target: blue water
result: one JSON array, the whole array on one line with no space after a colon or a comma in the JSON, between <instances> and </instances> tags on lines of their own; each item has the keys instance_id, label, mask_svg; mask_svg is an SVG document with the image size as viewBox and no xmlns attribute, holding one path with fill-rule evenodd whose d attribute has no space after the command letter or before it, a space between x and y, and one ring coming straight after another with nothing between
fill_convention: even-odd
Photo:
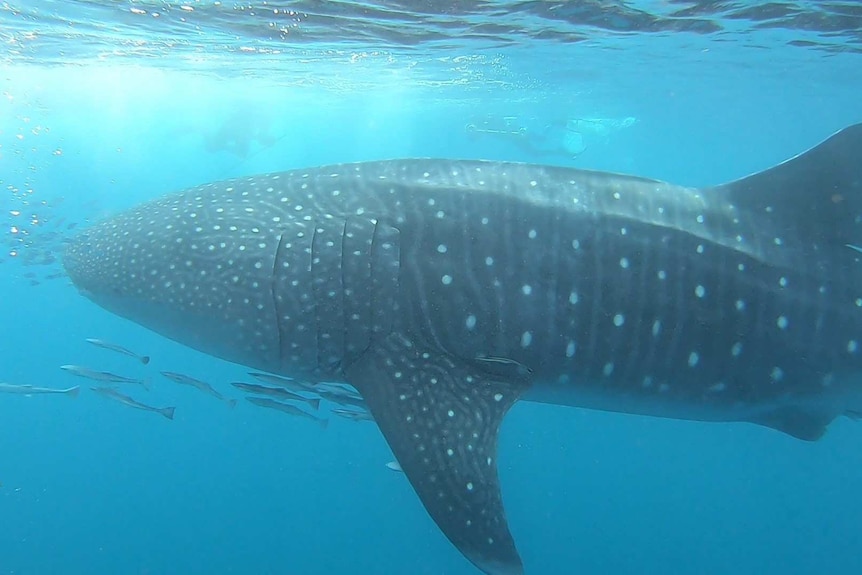
<instances>
[{"instance_id":1,"label":"blue water","mask_svg":"<svg viewBox=\"0 0 862 575\"><path fill-rule=\"evenodd\" d=\"M229 381L248 380L245 369L190 350L97 308L58 275L63 239L92 221L142 200L205 181L325 163L415 156L467 157L540 162L631 173L689 185L717 184L774 165L862 118L862 16L854 4L796 2L771 4L670 2L470 3L312 3L120 2L24 0L0 4L0 381L58 387L83 384L81 397L0 395L0 574L464 574L477 574L431 522L403 476L384 467L393 458L375 425L332 418L328 428L242 403L235 409L160 377L159 369L188 373L237 398ZM811 445L755 425L682 422L521 403L507 416L500 440L500 475L511 528L528 574L797 574L862 572L862 427L845 419L837 419L823 439ZM90 394L87 383L58 369L71 363L152 379L153 390L135 397L154 406L178 406L174 422ZM148 367L85 343L89 336L116 342L153 356Z\"/></svg>"}]
</instances>

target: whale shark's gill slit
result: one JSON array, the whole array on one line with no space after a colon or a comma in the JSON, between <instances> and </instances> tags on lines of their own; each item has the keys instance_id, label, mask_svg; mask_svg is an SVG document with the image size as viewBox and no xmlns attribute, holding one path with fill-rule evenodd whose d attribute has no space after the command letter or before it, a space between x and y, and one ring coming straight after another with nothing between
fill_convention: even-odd
<instances>
[{"instance_id":1,"label":"whale shark's gill slit","mask_svg":"<svg viewBox=\"0 0 862 575\"><path fill-rule=\"evenodd\" d=\"M634 302L628 297L621 298L620 307L624 306L629 317L626 322L627 329L623 335L622 354L628 357L622 368L621 378L622 382L641 381L641 373L644 368L641 346L644 337L641 336L645 319L639 311L647 308L647 298L655 292L655 286L648 286L646 275L648 270L654 268L651 261L652 253L645 246L630 263L631 282L625 289L628 291L635 286Z\"/></svg>"},{"instance_id":2,"label":"whale shark's gill slit","mask_svg":"<svg viewBox=\"0 0 862 575\"><path fill-rule=\"evenodd\" d=\"M372 341L386 336L391 332L399 306L398 292L400 269L400 243L399 230L378 221L374 221L374 229L371 241L371 254L370 267L371 271L372 313L371 333Z\"/></svg>"},{"instance_id":3,"label":"whale shark's gill slit","mask_svg":"<svg viewBox=\"0 0 862 575\"><path fill-rule=\"evenodd\" d=\"M346 219L341 240L343 287L343 297L345 344L345 353L343 364L348 365L367 350L371 340L370 328L371 324L371 248L374 224L366 218L351 217Z\"/></svg>"},{"instance_id":4,"label":"whale shark's gill slit","mask_svg":"<svg viewBox=\"0 0 862 575\"><path fill-rule=\"evenodd\" d=\"M345 241L347 236L348 224L347 220L343 220L341 226L341 231L338 240L340 247L340 280L341 290L339 296L342 313L341 336L344 343L343 350L343 354L340 360L339 369L343 368L344 362L350 358L352 343L349 336L349 324L350 320L348 316L347 293L348 280L345 271L349 261L345 247Z\"/></svg>"},{"instance_id":5,"label":"whale shark's gill slit","mask_svg":"<svg viewBox=\"0 0 862 575\"><path fill-rule=\"evenodd\" d=\"M317 223L312 236L311 246L313 310L317 347L316 367L323 376L336 376L339 372L341 363L345 353L345 312L343 294L345 287L342 280L344 276L343 267L344 263L343 246L344 224L330 218Z\"/></svg>"},{"instance_id":6,"label":"whale shark's gill slit","mask_svg":"<svg viewBox=\"0 0 862 575\"><path fill-rule=\"evenodd\" d=\"M669 279L672 299L672 303L668 308L666 329L661 330L668 335L662 340L664 345L663 360L663 368L666 373L671 373L681 363L680 356L680 347L682 336L685 332L687 317L687 311L691 303L691 295L687 293L685 282L689 274L685 273L686 267L684 261L677 252L669 252L669 269L673 270ZM673 216L678 219L678 214Z\"/></svg>"},{"instance_id":7,"label":"whale shark's gill slit","mask_svg":"<svg viewBox=\"0 0 862 575\"><path fill-rule=\"evenodd\" d=\"M280 233L275 255L273 259L273 265L270 284L270 292L275 313L276 328L278 351L278 361L279 365L284 365L286 361L284 339L285 339L284 330L285 304L284 306L283 297L279 292L279 263L282 259L285 246L285 233Z\"/></svg>"},{"instance_id":8,"label":"whale shark's gill slit","mask_svg":"<svg viewBox=\"0 0 862 575\"><path fill-rule=\"evenodd\" d=\"M314 296L313 314L314 322L314 336L317 340L316 351L316 365L319 369L322 365L321 354L321 331L323 323L320 316L319 309L322 299L320 296L320 282L324 280L317 275L320 273L320 256L315 248L317 243L319 229L317 225L314 225L310 244L311 256L311 270L312 284L311 288Z\"/></svg>"},{"instance_id":9,"label":"whale shark's gill slit","mask_svg":"<svg viewBox=\"0 0 862 575\"><path fill-rule=\"evenodd\" d=\"M554 271L563 269L563 263L560 252L561 239L560 219L558 214L553 214L549 221L549 228L547 232L551 238L550 247L548 258L552 266L546 275L548 284L544 303L545 309L541 311L550 319L545 329L545 335L547 343L544 352L545 356L558 354L558 346L561 347L559 341L562 337L563 330L559 324L560 319L559 308L559 298L561 278L561 273L553 273Z\"/></svg>"}]
</instances>

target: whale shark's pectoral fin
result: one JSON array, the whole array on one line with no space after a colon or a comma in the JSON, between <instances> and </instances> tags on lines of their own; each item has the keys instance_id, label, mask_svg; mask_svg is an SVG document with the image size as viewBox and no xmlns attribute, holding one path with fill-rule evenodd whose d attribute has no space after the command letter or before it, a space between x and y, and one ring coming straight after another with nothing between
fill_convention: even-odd
<instances>
[{"instance_id":1,"label":"whale shark's pectoral fin","mask_svg":"<svg viewBox=\"0 0 862 575\"><path fill-rule=\"evenodd\" d=\"M522 565L506 521L497 472L497 440L499 427L505 414L529 383L524 379L512 378L506 381L483 370L480 366L452 356L419 348L403 335L393 334L376 342L346 370L347 380L361 392L400 465L428 512L447 537L466 557L488 575L513 575L522 573Z\"/></svg>"}]
</instances>

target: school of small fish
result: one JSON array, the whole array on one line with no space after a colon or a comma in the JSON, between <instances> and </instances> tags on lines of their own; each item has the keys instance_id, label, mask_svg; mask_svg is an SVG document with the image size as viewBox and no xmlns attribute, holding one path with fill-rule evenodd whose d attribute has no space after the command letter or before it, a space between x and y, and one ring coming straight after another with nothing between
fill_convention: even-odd
<instances>
[{"instance_id":1,"label":"school of small fish","mask_svg":"<svg viewBox=\"0 0 862 575\"><path fill-rule=\"evenodd\" d=\"M321 382L311 382L259 372L248 373L256 382L230 382L231 386L247 394L245 398L250 404L313 421L323 428L327 427L330 419L319 415L322 401L333 403L328 412L350 421L374 421L363 399L355 389L344 384ZM151 377L132 377L75 364L59 366L66 373L99 383L89 389L95 393L129 407L156 413L170 420L174 420L175 406L157 407L142 402L119 390L117 386L121 386L125 389L143 389L144 393L151 389ZM186 374L173 371L163 370L159 372L163 378L177 384L191 387L233 408L237 405L237 400L226 396L209 383ZM77 397L81 387L41 387L28 384L14 384L0 382L0 393L28 396L53 394ZM132 359L147 367L150 363L150 356L139 354L123 346L102 339L86 338L86 342L94 346Z\"/></svg>"},{"instance_id":2,"label":"school of small fish","mask_svg":"<svg viewBox=\"0 0 862 575\"><path fill-rule=\"evenodd\" d=\"M61 269L58 255L62 250L67 237L75 230L79 222L71 221L57 213L64 201L63 197L49 199L45 198L35 190L31 181L26 181L19 185L9 183L5 186L6 200L11 202L10 209L0 211L0 233L0 250L0 268L10 268L14 277L25 281L32 287L67 278L66 272ZM95 211L99 209L95 202L91 201L83 205ZM15 264L26 269L20 272Z\"/></svg>"}]
</instances>

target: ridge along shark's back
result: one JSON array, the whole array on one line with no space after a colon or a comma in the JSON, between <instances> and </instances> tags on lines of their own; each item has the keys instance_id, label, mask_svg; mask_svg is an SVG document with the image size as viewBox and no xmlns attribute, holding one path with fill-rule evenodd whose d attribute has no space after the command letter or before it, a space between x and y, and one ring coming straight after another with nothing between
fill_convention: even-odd
<instances>
[{"instance_id":1,"label":"ridge along shark's back","mask_svg":"<svg viewBox=\"0 0 862 575\"><path fill-rule=\"evenodd\" d=\"M495 575L523 572L506 520L497 477L497 433L504 414L520 398L628 412L701 420L756 422L805 439L816 439L836 415L862 412L861 395L851 378L860 372L859 342L862 296L859 268L862 204L862 125L843 130L810 151L765 172L713 189L696 190L628 176L522 164L445 160L404 160L314 168L208 184L140 206L93 227L69 246L65 266L76 285L98 304L195 348L240 363L294 377L348 381L360 391L401 466L432 518L458 549L484 572Z\"/></svg>"}]
</instances>

